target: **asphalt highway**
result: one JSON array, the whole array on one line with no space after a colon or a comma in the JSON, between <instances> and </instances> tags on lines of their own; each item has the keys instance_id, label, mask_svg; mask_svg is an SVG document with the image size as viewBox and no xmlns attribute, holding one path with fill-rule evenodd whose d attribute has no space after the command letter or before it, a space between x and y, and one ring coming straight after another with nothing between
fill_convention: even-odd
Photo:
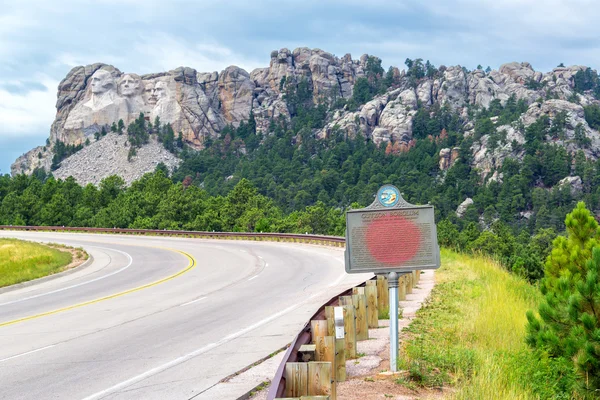
<instances>
[{"instance_id":1,"label":"asphalt highway","mask_svg":"<svg viewBox=\"0 0 600 400\"><path fill-rule=\"evenodd\" d=\"M320 246L264 242L211 240L112 235L0 231L0 236L59 243L83 248L94 257L92 262L70 274L24 287L0 291L0 399L215 399L210 390L221 380L284 346L291 341L309 317L321 304L341 291L369 278L369 275L347 275L344 271L342 250Z\"/></svg>"}]
</instances>

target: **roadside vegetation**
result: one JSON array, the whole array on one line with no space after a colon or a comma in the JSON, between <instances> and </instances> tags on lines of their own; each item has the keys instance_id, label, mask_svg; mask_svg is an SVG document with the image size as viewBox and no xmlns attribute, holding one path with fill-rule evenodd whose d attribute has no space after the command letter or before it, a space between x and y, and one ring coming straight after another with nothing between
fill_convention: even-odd
<instances>
[{"instance_id":1,"label":"roadside vegetation","mask_svg":"<svg viewBox=\"0 0 600 400\"><path fill-rule=\"evenodd\" d=\"M443 265L436 273L436 285L427 304L417 313L417 317L406 331L408 338L401 345L399 368L408 372L397 382L410 388L423 387L455 387L447 393L448 397L458 399L503 399L572 398L564 394L564 390L570 388L574 377L572 373L561 371L552 360L541 358L529 349L525 341L526 333L527 311L538 307L542 299L541 293L524 279L509 273L496 262L484 256L461 254L448 250L442 250Z\"/></svg>"},{"instance_id":2,"label":"roadside vegetation","mask_svg":"<svg viewBox=\"0 0 600 400\"><path fill-rule=\"evenodd\" d=\"M535 285L517 274L511 274L498 262L485 255L459 253L446 249L442 251L442 266L436 274L436 285L428 302L417 314L418 318L405 330L406 338L402 345L399 369L407 371L397 382L410 388L425 387L434 388L453 387L449 397L457 399L600 399L600 244L598 223L581 201L565 219L566 235L557 237L545 262L543 276Z\"/></svg>"},{"instance_id":3,"label":"roadside vegetation","mask_svg":"<svg viewBox=\"0 0 600 400\"><path fill-rule=\"evenodd\" d=\"M54 245L45 245L14 239L6 239L2 238L0 241L0 287L7 286L31 280L62 271L67 266L73 262L73 259L80 260L87 259L87 255L81 250L68 248L64 246Z\"/></svg>"}]
</instances>

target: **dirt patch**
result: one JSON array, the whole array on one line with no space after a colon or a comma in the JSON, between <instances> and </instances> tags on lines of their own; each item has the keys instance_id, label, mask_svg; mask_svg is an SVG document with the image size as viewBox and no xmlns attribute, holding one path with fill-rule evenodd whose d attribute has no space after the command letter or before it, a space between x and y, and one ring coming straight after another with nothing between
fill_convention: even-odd
<instances>
[{"instance_id":1,"label":"dirt patch","mask_svg":"<svg viewBox=\"0 0 600 400\"><path fill-rule=\"evenodd\" d=\"M59 271L56 272L61 272L69 270L77 267L82 264L89 259L89 255L81 248L76 248L59 244L50 243L46 246L61 251L70 253L72 255L72 259L71 263L65 266Z\"/></svg>"},{"instance_id":2,"label":"dirt patch","mask_svg":"<svg viewBox=\"0 0 600 400\"><path fill-rule=\"evenodd\" d=\"M392 400L435 399L439 399L443 398L443 392L436 390L429 390L423 389L415 390L411 390L394 382L399 376L391 376L375 375L371 377L361 378L354 378L337 386L337 398L341 400L372 400L387 399Z\"/></svg>"}]
</instances>

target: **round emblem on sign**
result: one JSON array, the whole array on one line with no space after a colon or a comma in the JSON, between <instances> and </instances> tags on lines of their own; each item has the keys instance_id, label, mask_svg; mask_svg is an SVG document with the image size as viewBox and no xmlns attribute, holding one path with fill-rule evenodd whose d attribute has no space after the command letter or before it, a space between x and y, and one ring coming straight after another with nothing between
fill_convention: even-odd
<instances>
[{"instance_id":1,"label":"round emblem on sign","mask_svg":"<svg viewBox=\"0 0 600 400\"><path fill-rule=\"evenodd\" d=\"M398 203L400 196L398 189L395 186L387 185L380 188L377 195L380 204L385 207L394 207Z\"/></svg>"}]
</instances>

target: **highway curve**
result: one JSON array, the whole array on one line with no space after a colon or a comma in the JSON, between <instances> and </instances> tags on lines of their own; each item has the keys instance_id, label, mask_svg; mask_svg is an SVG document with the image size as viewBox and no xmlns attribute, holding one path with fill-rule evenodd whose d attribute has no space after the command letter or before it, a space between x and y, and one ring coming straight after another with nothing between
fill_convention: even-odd
<instances>
[{"instance_id":1,"label":"highway curve","mask_svg":"<svg viewBox=\"0 0 600 400\"><path fill-rule=\"evenodd\" d=\"M0 399L214 399L209 389L224 378L289 343L312 313L327 299L369 277L344 274L342 249L295 244L134 236L0 231L0 236L81 246L93 256L94 262L73 273L21 288L0 291Z\"/></svg>"}]
</instances>

